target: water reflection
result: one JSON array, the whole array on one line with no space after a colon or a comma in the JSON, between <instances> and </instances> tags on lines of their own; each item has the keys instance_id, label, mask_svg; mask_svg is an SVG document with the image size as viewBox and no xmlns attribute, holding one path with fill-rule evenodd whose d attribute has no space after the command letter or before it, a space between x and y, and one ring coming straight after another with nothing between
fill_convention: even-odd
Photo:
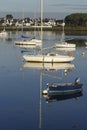
<instances>
[{"instance_id":1,"label":"water reflection","mask_svg":"<svg viewBox=\"0 0 87 130\"><path fill-rule=\"evenodd\" d=\"M0 37L0 41L3 42L11 42L13 40L13 36L12 32L5 32L7 33L6 36L4 36Z\"/></svg>"},{"instance_id":2,"label":"water reflection","mask_svg":"<svg viewBox=\"0 0 87 130\"><path fill-rule=\"evenodd\" d=\"M12 125L11 130L15 126L17 126L16 130L17 128L22 129L27 126L27 129L39 129L40 128L53 130L54 129L70 129L74 128L75 129L83 125L86 126L86 125L83 120L85 118L86 121L86 91L87 91L86 86L86 62L87 64L86 49L85 52L85 56L86 57L82 58L82 52L84 48L77 48L74 52L76 59L73 63L75 63L73 64L69 63L58 63L53 64L45 63L47 64L39 63L27 63L23 62L23 68L25 73L20 73L23 71L19 71L20 65L21 67L21 61L20 50L21 49L17 48L18 49L12 48L11 44L1 44L1 60L4 62L1 62L1 66L2 66L6 65L7 69L11 71L13 73L10 73L7 77L7 72L5 69L1 71L1 97L2 95L1 102L1 119L3 116L3 120L1 120L1 124L2 125L4 130L5 125L9 130L10 122L12 122L13 126ZM49 96L48 95L44 96L42 94L42 90L44 90L47 82L52 82L59 81L57 82L71 81L76 76L80 76L85 85L84 90L84 97L83 95L83 91L80 92L75 94L66 95L62 95L58 96L59 95ZM58 40L57 35L53 34L51 36L50 34L51 41L49 43L54 43L53 39ZM45 73L45 76L44 75L42 79L40 79L40 89L39 86L39 72L44 73ZM53 77L51 76L47 77L46 73L47 74L55 75L58 79L53 79ZM67 73L66 77L63 75L61 76L61 71L65 72L63 74ZM8 123L7 121L8 127L5 123L7 118L8 118ZM58 77L62 77L62 80L57 80L59 79ZM40 106L40 113L37 113L39 108ZM49 46L48 45L47 41L45 41L47 46ZM15 73L10 70L14 70L15 68ZM40 92L40 101L39 98L39 90ZM75 64L76 68L74 70L74 65ZM43 80L43 84L42 85L41 80ZM48 101L48 104L44 103ZM40 114L40 117L38 117L38 114ZM68 75L68 72L72 72L70 73ZM38 119L40 119L39 122L38 121L37 123ZM38 122L39 124L39 128L38 128ZM8 42L8 43L12 43L13 42ZM41 117L41 113L42 115L42 120ZM77 99L79 99L78 101L77 103ZM23 120L20 119L23 118ZM22 76L20 75L23 74ZM16 79L15 81L13 80ZM7 89L8 91L5 90ZM23 111L22 113L20 112ZM6 42L7 43L7 39Z\"/></svg>"},{"instance_id":3,"label":"water reflection","mask_svg":"<svg viewBox=\"0 0 87 130\"><path fill-rule=\"evenodd\" d=\"M53 78L57 76L52 77L54 76L53 75L51 76L48 75L48 72L51 73L49 72L53 72L51 74L55 73L56 76L56 74L60 69L61 71L64 70L67 74L67 72L71 72L74 67L74 64L70 63L36 63L30 62L26 62L23 64L23 68L26 69L33 69L31 70L36 69L40 71L40 86L39 90L40 88L39 92L40 94L39 99L40 97L39 102L39 128L42 128L43 119L42 118L43 104L42 106L43 102L42 104L42 98L43 94L42 96L43 86L43 81L44 83L43 79L44 81L43 74L45 78L47 75L50 79L50 77ZM46 99L46 103L47 101L50 102L53 100L57 100L57 98L59 98L58 101L60 98L63 98L63 96L61 97L62 96L58 97L48 97L49 96L45 97ZM57 78L59 79L58 75ZM67 99L69 97L68 95ZM46 71L47 73L45 73ZM64 99L60 99L62 100ZM54 98L56 99L53 99Z\"/></svg>"},{"instance_id":4,"label":"water reflection","mask_svg":"<svg viewBox=\"0 0 87 130\"><path fill-rule=\"evenodd\" d=\"M56 50L61 51L75 51L77 49L75 48L64 48L60 47L62 48L58 47L60 48L56 48Z\"/></svg>"},{"instance_id":5,"label":"water reflection","mask_svg":"<svg viewBox=\"0 0 87 130\"><path fill-rule=\"evenodd\" d=\"M81 91L73 94L69 94L63 95L65 94L57 95L44 95L42 96L46 99L46 103L55 102L67 100L72 99L79 99L82 95L83 97L83 92Z\"/></svg>"},{"instance_id":6,"label":"water reflection","mask_svg":"<svg viewBox=\"0 0 87 130\"><path fill-rule=\"evenodd\" d=\"M70 63L35 63L31 62L27 62L22 66L25 68L32 68L33 70L33 68L47 70L48 71L52 71L65 70L65 72L68 72L66 71L71 72L74 67L74 64Z\"/></svg>"}]
</instances>

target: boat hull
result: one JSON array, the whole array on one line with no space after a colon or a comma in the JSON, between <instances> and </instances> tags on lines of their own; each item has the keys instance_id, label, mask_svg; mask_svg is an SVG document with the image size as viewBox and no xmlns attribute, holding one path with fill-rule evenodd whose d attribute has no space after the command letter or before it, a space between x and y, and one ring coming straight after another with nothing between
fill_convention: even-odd
<instances>
[{"instance_id":1,"label":"boat hull","mask_svg":"<svg viewBox=\"0 0 87 130\"><path fill-rule=\"evenodd\" d=\"M36 48L36 45L30 45L26 44L28 45L24 44L18 44L20 43L16 44L15 43L15 47L23 48L28 49L32 48L30 49L35 48Z\"/></svg>"},{"instance_id":2,"label":"boat hull","mask_svg":"<svg viewBox=\"0 0 87 130\"><path fill-rule=\"evenodd\" d=\"M56 86L54 85L55 86L50 86L48 85L47 91L48 95L57 95L55 94L59 95L63 94L64 95L68 94L72 94L82 91L82 84L72 84L68 85L63 85L65 86L61 85Z\"/></svg>"},{"instance_id":3,"label":"boat hull","mask_svg":"<svg viewBox=\"0 0 87 130\"><path fill-rule=\"evenodd\" d=\"M35 42L25 41L14 41L15 45L36 45Z\"/></svg>"},{"instance_id":4,"label":"boat hull","mask_svg":"<svg viewBox=\"0 0 87 130\"><path fill-rule=\"evenodd\" d=\"M75 48L77 46L74 44L70 44L72 43L63 42L65 43L56 43L56 47L63 48Z\"/></svg>"},{"instance_id":5,"label":"boat hull","mask_svg":"<svg viewBox=\"0 0 87 130\"><path fill-rule=\"evenodd\" d=\"M56 50L61 51L66 51L70 52L71 50L71 52L76 50L76 48L72 47L73 48L69 47L71 48L67 47L57 47Z\"/></svg>"},{"instance_id":6,"label":"boat hull","mask_svg":"<svg viewBox=\"0 0 87 130\"><path fill-rule=\"evenodd\" d=\"M72 56L68 56L58 55L54 56L44 55L23 55L23 59L24 57L25 61L30 62L39 62L52 63L63 63L70 62L74 60L74 57Z\"/></svg>"},{"instance_id":7,"label":"boat hull","mask_svg":"<svg viewBox=\"0 0 87 130\"><path fill-rule=\"evenodd\" d=\"M26 47L30 45L31 46L41 46L42 45L41 42L42 44L41 40L33 39L31 40L22 40L14 41L14 44L17 45L26 45Z\"/></svg>"}]
</instances>

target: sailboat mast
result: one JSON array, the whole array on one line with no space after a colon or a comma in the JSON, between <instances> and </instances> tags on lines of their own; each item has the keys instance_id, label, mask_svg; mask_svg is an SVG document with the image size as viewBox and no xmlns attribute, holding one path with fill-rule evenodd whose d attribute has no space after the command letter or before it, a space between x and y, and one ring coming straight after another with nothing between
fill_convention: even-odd
<instances>
[{"instance_id":1,"label":"sailboat mast","mask_svg":"<svg viewBox=\"0 0 87 130\"><path fill-rule=\"evenodd\" d=\"M41 19L41 41L44 41L43 40L43 0L40 0L40 13L41 17L40 15ZM43 43L44 42L42 42L42 43ZM42 48L41 49L42 51Z\"/></svg>"}]
</instances>

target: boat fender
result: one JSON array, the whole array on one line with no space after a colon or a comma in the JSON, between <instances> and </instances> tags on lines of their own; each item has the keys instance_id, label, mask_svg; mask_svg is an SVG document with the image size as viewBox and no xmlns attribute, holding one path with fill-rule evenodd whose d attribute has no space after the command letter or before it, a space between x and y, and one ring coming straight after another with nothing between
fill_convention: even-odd
<instances>
[{"instance_id":1,"label":"boat fender","mask_svg":"<svg viewBox=\"0 0 87 130\"><path fill-rule=\"evenodd\" d=\"M43 93L43 95L47 95L48 91L47 93L47 90L44 90Z\"/></svg>"}]
</instances>

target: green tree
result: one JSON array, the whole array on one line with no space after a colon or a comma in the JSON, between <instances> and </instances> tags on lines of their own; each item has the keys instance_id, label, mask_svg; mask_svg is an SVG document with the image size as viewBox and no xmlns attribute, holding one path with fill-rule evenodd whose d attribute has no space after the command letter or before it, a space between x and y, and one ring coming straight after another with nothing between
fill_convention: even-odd
<instances>
[{"instance_id":1,"label":"green tree","mask_svg":"<svg viewBox=\"0 0 87 130\"><path fill-rule=\"evenodd\" d=\"M76 26L74 25L79 26L79 25L82 26L86 26L87 22L87 13L74 13L76 14L72 14L65 17L66 26L67 25L71 25L69 26L73 25Z\"/></svg>"},{"instance_id":2,"label":"green tree","mask_svg":"<svg viewBox=\"0 0 87 130\"><path fill-rule=\"evenodd\" d=\"M10 20L14 18L13 17L11 14L7 14L6 17L6 19Z\"/></svg>"}]
</instances>

